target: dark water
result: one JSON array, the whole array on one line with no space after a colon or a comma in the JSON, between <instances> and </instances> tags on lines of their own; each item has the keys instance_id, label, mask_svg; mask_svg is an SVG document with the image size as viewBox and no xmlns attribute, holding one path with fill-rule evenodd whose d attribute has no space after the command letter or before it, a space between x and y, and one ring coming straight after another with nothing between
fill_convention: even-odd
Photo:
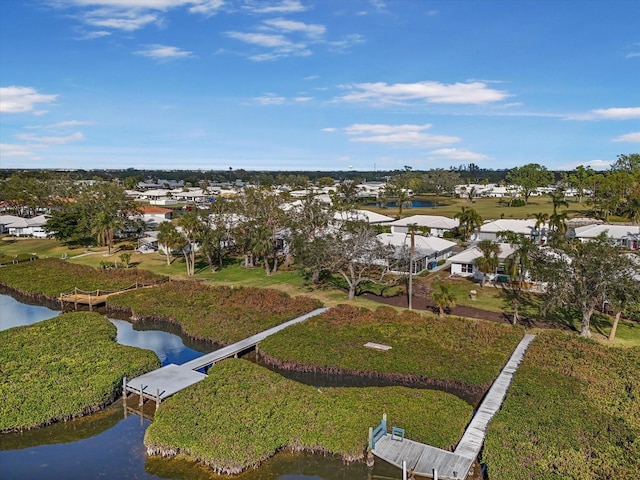
<instances>
[{"instance_id":1,"label":"dark water","mask_svg":"<svg viewBox=\"0 0 640 480\"><path fill-rule=\"evenodd\" d=\"M0 435L0 480L56 479L150 479L155 478L197 480L224 479L245 480L344 480L400 479L400 470L379 460L372 469L361 463L344 465L341 459L329 456L281 452L259 468L234 477L215 476L204 466L182 459L165 459L146 456L143 444L144 433L155 410L152 403L146 404L143 414L130 412L120 400L102 411L79 419L25 432ZM127 321L112 319L118 330L117 339L120 343L153 350L164 363L183 363L215 348L202 344L200 352L190 347L199 347L192 341L189 348L177 334L155 329L159 324L130 325ZM59 312L43 307L21 303L6 295L0 295L0 320L3 329L30 324L56 316ZM129 398L130 407L136 407L136 398ZM162 324L163 329L176 330L173 326Z\"/></svg>"}]
</instances>

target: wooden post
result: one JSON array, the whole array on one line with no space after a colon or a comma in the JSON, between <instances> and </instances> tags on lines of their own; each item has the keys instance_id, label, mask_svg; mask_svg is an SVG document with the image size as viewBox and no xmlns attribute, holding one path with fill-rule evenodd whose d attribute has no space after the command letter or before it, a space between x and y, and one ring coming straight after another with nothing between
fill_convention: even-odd
<instances>
[{"instance_id":1,"label":"wooden post","mask_svg":"<svg viewBox=\"0 0 640 480\"><path fill-rule=\"evenodd\" d=\"M127 395L127 380L126 376L124 377L123 378L123 401L125 401L126 403Z\"/></svg>"},{"instance_id":2,"label":"wooden post","mask_svg":"<svg viewBox=\"0 0 640 480\"><path fill-rule=\"evenodd\" d=\"M407 475L406 460L403 460L402 465L402 478L403 480L407 480Z\"/></svg>"},{"instance_id":3,"label":"wooden post","mask_svg":"<svg viewBox=\"0 0 640 480\"><path fill-rule=\"evenodd\" d=\"M156 412L159 407L159 405L161 401L160 396L159 390L157 387L156 392Z\"/></svg>"},{"instance_id":4,"label":"wooden post","mask_svg":"<svg viewBox=\"0 0 640 480\"><path fill-rule=\"evenodd\" d=\"M92 306L91 295L89 292L88 296L89 306L90 311L92 311Z\"/></svg>"},{"instance_id":5,"label":"wooden post","mask_svg":"<svg viewBox=\"0 0 640 480\"><path fill-rule=\"evenodd\" d=\"M143 405L144 400L143 393L144 386L141 383L140 390L139 407L142 407Z\"/></svg>"},{"instance_id":6,"label":"wooden post","mask_svg":"<svg viewBox=\"0 0 640 480\"><path fill-rule=\"evenodd\" d=\"M387 428L387 414L385 413L383 413L382 424L384 433L386 436Z\"/></svg>"},{"instance_id":7,"label":"wooden post","mask_svg":"<svg viewBox=\"0 0 640 480\"><path fill-rule=\"evenodd\" d=\"M437 469L433 469L433 480L438 480L438 473ZM457 479L457 475L456 472L454 472L454 475Z\"/></svg>"}]
</instances>

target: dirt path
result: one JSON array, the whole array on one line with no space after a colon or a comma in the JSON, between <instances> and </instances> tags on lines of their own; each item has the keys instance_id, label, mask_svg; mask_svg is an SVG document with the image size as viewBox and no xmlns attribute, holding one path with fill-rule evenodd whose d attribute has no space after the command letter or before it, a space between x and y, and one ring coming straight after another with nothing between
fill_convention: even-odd
<instances>
[{"instance_id":1,"label":"dirt path","mask_svg":"<svg viewBox=\"0 0 640 480\"><path fill-rule=\"evenodd\" d=\"M510 324L512 320L512 315L502 312L496 312L463 305L457 305L447 311L449 315L486 320L502 323ZM408 308L408 298L405 294L393 297L384 297L378 296L368 293L361 294L361 296L380 303L397 307ZM539 328L570 329L568 326L560 324L540 321L542 320L527 318L521 318L518 323L528 328ZM437 307L425 296L413 295L412 306L414 310L437 312Z\"/></svg>"}]
</instances>

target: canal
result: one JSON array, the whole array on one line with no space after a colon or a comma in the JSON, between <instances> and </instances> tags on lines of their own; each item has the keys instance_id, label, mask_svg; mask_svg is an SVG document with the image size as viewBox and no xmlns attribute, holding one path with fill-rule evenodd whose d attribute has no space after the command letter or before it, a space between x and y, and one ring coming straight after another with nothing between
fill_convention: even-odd
<instances>
[{"instance_id":1,"label":"canal","mask_svg":"<svg viewBox=\"0 0 640 480\"><path fill-rule=\"evenodd\" d=\"M344 464L341 459L329 456L281 452L255 470L251 470L240 476L224 477L215 475L202 465L182 459L166 459L146 456L143 440L145 431L150 422L147 418L153 414L153 405L149 404L144 416L130 413L120 400L102 411L79 419L25 432L0 435L0 478L4 480L57 479L158 479L211 480L227 479L240 480L378 480L401 478L401 471L379 460L372 469L362 463ZM164 365L184 363L216 348L210 344L179 337L176 326L164 323L133 324L121 319L110 319L117 328L117 341L123 344L153 350ZM36 323L57 316L59 312L43 306L26 304L8 295L0 294L0 330ZM311 380L307 378L305 383L322 383L326 380L317 377ZM130 399L131 406L135 406L137 399ZM356 378L346 383L359 383Z\"/></svg>"}]
</instances>

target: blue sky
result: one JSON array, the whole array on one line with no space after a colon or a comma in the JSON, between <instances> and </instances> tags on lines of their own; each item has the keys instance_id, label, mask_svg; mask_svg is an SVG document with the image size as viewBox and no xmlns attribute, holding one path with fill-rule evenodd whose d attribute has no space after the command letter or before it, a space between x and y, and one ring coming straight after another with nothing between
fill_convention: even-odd
<instances>
[{"instance_id":1,"label":"blue sky","mask_svg":"<svg viewBox=\"0 0 640 480\"><path fill-rule=\"evenodd\" d=\"M473 163L486 168L509 168L534 161L556 170L583 164L605 169L619 154L640 152L640 2L608 0L507 0L312 0L1 0L0 5L0 162L1 168L122 168L290 170L383 170L401 168L427 169Z\"/></svg>"}]
</instances>

